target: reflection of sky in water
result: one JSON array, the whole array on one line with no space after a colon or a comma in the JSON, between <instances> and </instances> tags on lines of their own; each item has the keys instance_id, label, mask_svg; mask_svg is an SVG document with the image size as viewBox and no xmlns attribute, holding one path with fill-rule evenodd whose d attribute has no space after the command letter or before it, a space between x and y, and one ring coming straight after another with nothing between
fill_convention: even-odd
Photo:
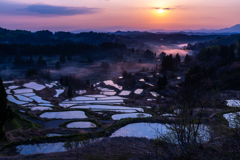
<instances>
[{"instance_id":1,"label":"reflection of sky in water","mask_svg":"<svg viewBox=\"0 0 240 160\"><path fill-rule=\"evenodd\" d=\"M156 131L157 128L159 132L163 134L168 133L166 132L170 130L168 130L165 125L157 123L135 123L127 125L126 126L121 128L112 134L110 137L117 137L121 136L126 137L143 137L150 138L150 139L155 137L157 132L156 133L157 129Z\"/></svg>"},{"instance_id":2,"label":"reflection of sky in water","mask_svg":"<svg viewBox=\"0 0 240 160\"><path fill-rule=\"evenodd\" d=\"M231 113L223 114L223 116L229 123L229 127L232 128L238 128L240 125L240 112L234 112L236 113Z\"/></svg>"},{"instance_id":3,"label":"reflection of sky in water","mask_svg":"<svg viewBox=\"0 0 240 160\"><path fill-rule=\"evenodd\" d=\"M143 113L130 113L126 114L116 114L112 116L113 121L114 120L118 120L126 118L141 118L152 117L152 115L151 114Z\"/></svg>"},{"instance_id":4,"label":"reflection of sky in water","mask_svg":"<svg viewBox=\"0 0 240 160\"><path fill-rule=\"evenodd\" d=\"M28 154L45 153L49 153L60 152L67 151L67 148L64 147L65 142L58 142L56 143L45 143L37 144L21 145L17 146L16 149L19 154ZM101 140L101 138L97 138L95 139L91 139L82 141L79 143L79 147L81 147L85 142L85 144L94 142L100 140ZM60 134L52 134L52 136L57 136Z\"/></svg>"},{"instance_id":5,"label":"reflection of sky in water","mask_svg":"<svg viewBox=\"0 0 240 160\"><path fill-rule=\"evenodd\" d=\"M97 126L93 123L89 122L73 122L71 123L70 123L65 127L70 128L93 128Z\"/></svg>"},{"instance_id":6,"label":"reflection of sky in water","mask_svg":"<svg viewBox=\"0 0 240 160\"><path fill-rule=\"evenodd\" d=\"M111 105L113 106L109 105L86 105L82 106L75 106L70 108L75 109L88 109L90 108L94 110L98 109L99 110L135 110L136 113L136 110L140 112L141 112L145 111L141 108L139 107L133 107L119 106L113 105L115 106Z\"/></svg>"},{"instance_id":7,"label":"reflection of sky in water","mask_svg":"<svg viewBox=\"0 0 240 160\"><path fill-rule=\"evenodd\" d=\"M60 152L65 151L67 150L63 147L64 143L63 142L60 142L56 143L48 143L42 144L26 145L21 145L16 147L18 153L19 152L21 154L30 154L41 153L45 153Z\"/></svg>"},{"instance_id":8,"label":"reflection of sky in water","mask_svg":"<svg viewBox=\"0 0 240 160\"><path fill-rule=\"evenodd\" d=\"M47 118L54 119L52 118L61 119L69 119L88 118L85 114L85 112L81 111L63 111L61 112L46 112L40 115L41 118Z\"/></svg>"},{"instance_id":9,"label":"reflection of sky in water","mask_svg":"<svg viewBox=\"0 0 240 160\"><path fill-rule=\"evenodd\" d=\"M164 134L169 136L172 131L166 127L170 127L169 126L164 124L158 123L134 123L125 126L114 132L110 137L121 137L119 136L126 137L145 137L151 139L155 138L158 135L164 135ZM205 125L200 125L199 128L199 134L200 132L199 138L204 141L208 141L210 137L208 130L208 127L204 126Z\"/></svg>"}]
</instances>

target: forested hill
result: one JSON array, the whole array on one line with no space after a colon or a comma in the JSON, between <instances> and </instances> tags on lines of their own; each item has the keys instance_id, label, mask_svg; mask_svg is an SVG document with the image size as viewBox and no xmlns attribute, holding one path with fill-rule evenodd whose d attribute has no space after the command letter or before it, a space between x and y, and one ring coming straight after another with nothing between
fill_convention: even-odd
<instances>
[{"instance_id":1,"label":"forested hill","mask_svg":"<svg viewBox=\"0 0 240 160\"><path fill-rule=\"evenodd\" d=\"M87 32L83 32L75 34L70 32L63 32L61 31L53 33L47 30L38 31L36 32L32 32L24 30L11 30L0 28L0 43L15 44L13 43L22 44L29 43L35 45L41 45L48 44L52 45L68 43L73 43L71 42L80 43L87 43L96 45L107 42L126 44L129 47L138 46L142 46L146 43L160 43L164 44L169 43L180 43L192 41L208 41L214 39L218 37L218 35L190 35L178 33L171 33L167 34L163 33L138 32L123 32L119 31L114 33L107 33Z\"/></svg>"},{"instance_id":2,"label":"forested hill","mask_svg":"<svg viewBox=\"0 0 240 160\"><path fill-rule=\"evenodd\" d=\"M217 37L216 39L206 42L200 42L193 45L189 44L187 47L187 49L194 50L199 50L205 47L207 47L217 45L225 45L229 46L233 43L235 43L235 42L240 40L240 34L236 34L232 35L226 36Z\"/></svg>"}]
</instances>

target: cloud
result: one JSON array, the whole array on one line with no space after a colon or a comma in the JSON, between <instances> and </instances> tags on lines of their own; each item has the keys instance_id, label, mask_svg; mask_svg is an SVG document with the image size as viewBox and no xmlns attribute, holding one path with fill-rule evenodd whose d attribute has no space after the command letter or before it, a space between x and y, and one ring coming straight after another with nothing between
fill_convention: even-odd
<instances>
[{"instance_id":1,"label":"cloud","mask_svg":"<svg viewBox=\"0 0 240 160\"><path fill-rule=\"evenodd\" d=\"M166 10L173 10L186 9L186 7L180 6L174 6L176 7L169 8L155 7L149 8L152 9L157 10L161 9Z\"/></svg>"},{"instance_id":2,"label":"cloud","mask_svg":"<svg viewBox=\"0 0 240 160\"><path fill-rule=\"evenodd\" d=\"M101 10L100 8L96 8L78 7L72 7L56 6L40 4L34 4L36 5L31 5L26 8L22 9L19 9L20 11L24 11L32 13L34 13L42 15L63 15L68 16L72 15L87 14L91 14L100 12Z\"/></svg>"},{"instance_id":3,"label":"cloud","mask_svg":"<svg viewBox=\"0 0 240 160\"><path fill-rule=\"evenodd\" d=\"M160 10L158 9L169 10L173 10L175 8L165 8L157 7L153 7L150 9Z\"/></svg>"},{"instance_id":4,"label":"cloud","mask_svg":"<svg viewBox=\"0 0 240 160\"><path fill-rule=\"evenodd\" d=\"M104 9L98 8L78 7L73 7L57 6L42 4L33 4L35 5L21 4L4 2L0 2L0 14L11 15L20 15L39 16L68 16L75 15L92 14L101 12Z\"/></svg>"}]
</instances>

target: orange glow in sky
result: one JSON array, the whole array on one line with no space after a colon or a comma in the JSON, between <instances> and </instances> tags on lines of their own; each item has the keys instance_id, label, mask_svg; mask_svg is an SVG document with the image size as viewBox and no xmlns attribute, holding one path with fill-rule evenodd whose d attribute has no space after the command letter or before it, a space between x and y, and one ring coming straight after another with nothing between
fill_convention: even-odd
<instances>
[{"instance_id":1,"label":"orange glow in sky","mask_svg":"<svg viewBox=\"0 0 240 160\"><path fill-rule=\"evenodd\" d=\"M1 20L0 27L11 29L23 29L35 31L37 30L48 29L52 31L62 30L64 31L83 30L87 29L108 31L127 30L139 30L141 31L155 29L177 30L186 29L199 29L203 28L208 29L218 29L232 26L240 23L240 0L196 0L192 1L186 0L134 0L80 0L72 0L70 1L62 0L0 0L0 18Z\"/></svg>"}]
</instances>

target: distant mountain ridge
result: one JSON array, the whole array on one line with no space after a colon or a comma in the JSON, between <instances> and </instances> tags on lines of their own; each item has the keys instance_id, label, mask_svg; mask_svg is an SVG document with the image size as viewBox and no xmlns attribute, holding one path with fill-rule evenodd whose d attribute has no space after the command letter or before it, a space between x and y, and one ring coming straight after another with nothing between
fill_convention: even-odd
<instances>
[{"instance_id":1,"label":"distant mountain ridge","mask_svg":"<svg viewBox=\"0 0 240 160\"><path fill-rule=\"evenodd\" d=\"M231 34L236 33L240 33L240 24L236 24L238 25L235 25L229 28L225 28L217 30L215 29L207 29L191 30L192 29L186 30L171 30L157 29L153 29L148 32L155 32L153 33L162 32L167 32L165 33L172 32L180 32L187 33L185 32L192 33L213 33L217 34L222 33L227 33Z\"/></svg>"}]
</instances>

